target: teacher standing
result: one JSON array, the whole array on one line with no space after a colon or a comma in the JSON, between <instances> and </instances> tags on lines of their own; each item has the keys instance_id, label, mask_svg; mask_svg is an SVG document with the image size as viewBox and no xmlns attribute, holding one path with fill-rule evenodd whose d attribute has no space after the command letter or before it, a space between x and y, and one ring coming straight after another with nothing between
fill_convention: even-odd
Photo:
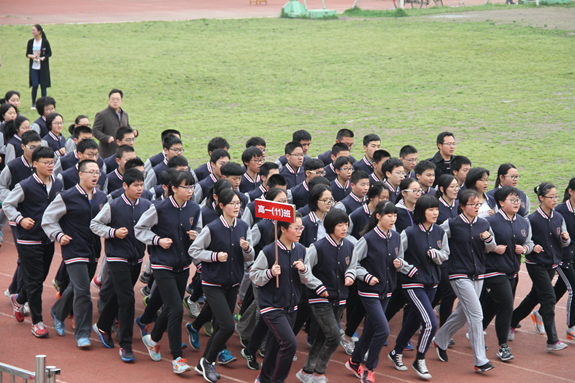
<instances>
[{"instance_id":1,"label":"teacher standing","mask_svg":"<svg viewBox=\"0 0 575 383\"><path fill-rule=\"evenodd\" d=\"M32 109L36 109L36 102L38 86L40 86L42 97L46 97L47 93L47 88L51 87L50 71L49 66L49 58L52 54L50 45L48 41L41 25L37 24L32 27L31 31L34 38L29 40L27 44L27 50L26 55L29 59L29 84L32 88Z\"/></svg>"},{"instance_id":2,"label":"teacher standing","mask_svg":"<svg viewBox=\"0 0 575 383\"><path fill-rule=\"evenodd\" d=\"M107 158L115 153L118 147L115 136L117 130L121 127L130 127L128 115L121 107L123 99L123 92L118 89L112 89L109 94L108 107L96 114L93 126L93 134L99 141L99 155L103 158ZM135 136L139 136L137 130L134 130Z\"/></svg>"}]
</instances>

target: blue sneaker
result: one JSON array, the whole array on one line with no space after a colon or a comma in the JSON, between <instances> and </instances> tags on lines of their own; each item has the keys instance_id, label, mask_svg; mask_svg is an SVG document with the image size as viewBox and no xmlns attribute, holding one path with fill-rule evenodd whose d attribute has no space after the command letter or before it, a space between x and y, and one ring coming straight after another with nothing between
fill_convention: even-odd
<instances>
[{"instance_id":1,"label":"blue sneaker","mask_svg":"<svg viewBox=\"0 0 575 383\"><path fill-rule=\"evenodd\" d=\"M130 363L135 361L135 357L132 351L130 350L125 350L124 348L120 348L119 353L119 354L121 357L122 361L127 362L125 363Z\"/></svg>"},{"instance_id":2,"label":"blue sneaker","mask_svg":"<svg viewBox=\"0 0 575 383\"><path fill-rule=\"evenodd\" d=\"M193 328L192 323L187 323L185 327L189 335L189 339L191 347L195 350L200 350L199 332Z\"/></svg>"},{"instance_id":3,"label":"blue sneaker","mask_svg":"<svg viewBox=\"0 0 575 383\"><path fill-rule=\"evenodd\" d=\"M85 337L77 339L77 343L78 347L82 348L86 348L91 346L91 344L89 338Z\"/></svg>"},{"instance_id":4,"label":"blue sneaker","mask_svg":"<svg viewBox=\"0 0 575 383\"><path fill-rule=\"evenodd\" d=\"M231 355L227 349L224 349L224 350L220 352L217 359L217 363L223 365L228 364L237 360L237 358Z\"/></svg>"},{"instance_id":5,"label":"blue sneaker","mask_svg":"<svg viewBox=\"0 0 575 383\"><path fill-rule=\"evenodd\" d=\"M147 335L142 338L143 343L146 347L148 352L150 356L153 361L161 361L160 347L160 343L153 344L153 342L150 335Z\"/></svg>"},{"instance_id":6,"label":"blue sneaker","mask_svg":"<svg viewBox=\"0 0 575 383\"><path fill-rule=\"evenodd\" d=\"M357 342L356 343L360 340L359 339L357 332L358 331L354 332L354 333L352 337L353 342Z\"/></svg>"},{"instance_id":7,"label":"blue sneaker","mask_svg":"<svg viewBox=\"0 0 575 383\"><path fill-rule=\"evenodd\" d=\"M60 336L64 336L65 334L65 326L63 321L58 320L51 310L50 312L54 320L54 325L56 333Z\"/></svg>"},{"instance_id":8,"label":"blue sneaker","mask_svg":"<svg viewBox=\"0 0 575 383\"><path fill-rule=\"evenodd\" d=\"M187 348L187 344L183 342L182 341L181 346L182 350L186 349Z\"/></svg>"},{"instance_id":9,"label":"blue sneaker","mask_svg":"<svg viewBox=\"0 0 575 383\"><path fill-rule=\"evenodd\" d=\"M140 316L135 319L135 321L136 325L140 331L142 337L148 335L149 331L149 325L147 324L142 324L140 320L141 320L141 316Z\"/></svg>"},{"instance_id":10,"label":"blue sneaker","mask_svg":"<svg viewBox=\"0 0 575 383\"><path fill-rule=\"evenodd\" d=\"M388 346L388 340L386 339L384 343L384 346Z\"/></svg>"},{"instance_id":11,"label":"blue sneaker","mask_svg":"<svg viewBox=\"0 0 575 383\"><path fill-rule=\"evenodd\" d=\"M407 351L414 351L414 349L411 343L411 341L408 341L408 343L405 349Z\"/></svg>"}]
</instances>

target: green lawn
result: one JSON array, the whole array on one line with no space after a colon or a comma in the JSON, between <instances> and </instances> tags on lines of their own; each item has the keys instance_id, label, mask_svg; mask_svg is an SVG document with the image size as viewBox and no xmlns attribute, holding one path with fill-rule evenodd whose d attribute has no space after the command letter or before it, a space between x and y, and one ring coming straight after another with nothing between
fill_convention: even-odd
<instances>
[{"instance_id":1,"label":"green lawn","mask_svg":"<svg viewBox=\"0 0 575 383\"><path fill-rule=\"evenodd\" d=\"M456 153L468 155L474 163L495 170L500 163L511 161L521 168L520 186L527 191L542 180L557 182L563 188L572 175L572 135L574 126L575 36L563 31L495 24L488 22L446 23L405 18L361 21L324 21L273 19L214 20L81 25L49 25L46 29L54 55L51 60L53 86L48 92L58 100L57 109L70 123L77 114L93 115L107 105L107 92L115 86L125 91L124 108L129 113L132 125L143 133L136 144L139 155L145 157L159 152L159 132L167 127L183 130L187 156L194 167L207 160L206 142L215 135L226 136L232 144L231 155L238 161L246 138L259 134L268 140L269 157L279 157L293 130L306 129L313 134L312 153L316 155L332 146L336 130L345 127L354 130L358 144L364 134L377 132L382 138L382 146L395 155L403 144L413 144L419 149L421 160L435 153L435 137L442 129L455 132L458 143ZM30 26L1 26L0 91L16 88L23 93L23 113L32 118L38 117L29 109L30 101L25 53L26 42L30 37ZM357 145L351 153L361 157L361 145Z\"/></svg>"}]
</instances>

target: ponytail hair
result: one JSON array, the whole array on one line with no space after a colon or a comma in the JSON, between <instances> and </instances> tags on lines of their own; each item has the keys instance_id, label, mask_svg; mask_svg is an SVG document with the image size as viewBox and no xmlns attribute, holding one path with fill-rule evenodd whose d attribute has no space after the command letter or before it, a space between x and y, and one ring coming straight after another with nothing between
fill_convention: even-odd
<instances>
[{"instance_id":1,"label":"ponytail hair","mask_svg":"<svg viewBox=\"0 0 575 383\"><path fill-rule=\"evenodd\" d=\"M6 123L3 129L4 131L4 142L7 143L11 137L12 137L16 134L20 127L25 121L29 121L26 117L22 116L18 116L15 120L10 121Z\"/></svg>"},{"instance_id":2,"label":"ponytail hair","mask_svg":"<svg viewBox=\"0 0 575 383\"><path fill-rule=\"evenodd\" d=\"M417 183L419 188L419 184L418 181L412 178L408 177L409 178L404 178L401 182L399 186L400 190L400 192L397 196L396 201L393 202L397 203L399 202L403 199L403 195L402 192L407 189L408 189L411 184L413 183Z\"/></svg>"},{"instance_id":3,"label":"ponytail hair","mask_svg":"<svg viewBox=\"0 0 575 383\"><path fill-rule=\"evenodd\" d=\"M385 187L382 182L374 182L370 187L367 194L367 202L365 203L369 204L373 199L377 197L382 193L385 188Z\"/></svg>"},{"instance_id":4,"label":"ponytail hair","mask_svg":"<svg viewBox=\"0 0 575 383\"><path fill-rule=\"evenodd\" d=\"M376 215L380 215L380 216L388 214L397 214L397 208L393 202L389 201L382 201L377 205L375 210L371 216L367 225L363 229L360 233L360 236L362 236L374 229L377 225L379 221Z\"/></svg>"},{"instance_id":5,"label":"ponytail hair","mask_svg":"<svg viewBox=\"0 0 575 383\"><path fill-rule=\"evenodd\" d=\"M551 183L547 182L542 182L540 185L534 188L534 191L537 195L539 202L541 202L540 198L543 197L548 194L549 190L550 190L557 187Z\"/></svg>"},{"instance_id":6,"label":"ponytail hair","mask_svg":"<svg viewBox=\"0 0 575 383\"><path fill-rule=\"evenodd\" d=\"M463 206L467 205L469 200L473 198L479 198L479 195L475 190L471 189L465 189L459 196L458 214L462 214L463 213L462 206Z\"/></svg>"},{"instance_id":7,"label":"ponytail hair","mask_svg":"<svg viewBox=\"0 0 575 383\"><path fill-rule=\"evenodd\" d=\"M497 177L495 183L495 188L496 188L500 185L501 181L500 180L500 176L505 176L511 168L512 169L517 169L515 168L517 167L510 163L504 163L498 168Z\"/></svg>"},{"instance_id":8,"label":"ponytail hair","mask_svg":"<svg viewBox=\"0 0 575 383\"><path fill-rule=\"evenodd\" d=\"M233 188L231 183L228 179L221 178L208 190L206 198L206 206L211 207L212 204L215 200L213 196L215 194L218 198L219 200L219 196L222 190L228 189L232 189Z\"/></svg>"},{"instance_id":9,"label":"ponytail hair","mask_svg":"<svg viewBox=\"0 0 575 383\"><path fill-rule=\"evenodd\" d=\"M35 24L34 26L37 30L41 32L42 38L43 39L47 40L47 37L41 25L39 24Z\"/></svg>"},{"instance_id":10,"label":"ponytail hair","mask_svg":"<svg viewBox=\"0 0 575 383\"><path fill-rule=\"evenodd\" d=\"M435 197L439 199L441 197L446 193L446 190L451 184L455 178L454 176L445 174L439 177L437 184L437 190L435 196ZM443 187L443 191L441 190Z\"/></svg>"},{"instance_id":11,"label":"ponytail hair","mask_svg":"<svg viewBox=\"0 0 575 383\"><path fill-rule=\"evenodd\" d=\"M68 130L71 136L72 135L73 137L75 127L79 124L80 120L85 118L88 119L88 117L84 115L78 115L75 120L74 123L69 126Z\"/></svg>"},{"instance_id":12,"label":"ponytail hair","mask_svg":"<svg viewBox=\"0 0 575 383\"><path fill-rule=\"evenodd\" d=\"M575 177L573 177L569 182L567 187L566 187L563 199L563 202L565 202L570 199L569 189L570 190L575 192Z\"/></svg>"}]
</instances>

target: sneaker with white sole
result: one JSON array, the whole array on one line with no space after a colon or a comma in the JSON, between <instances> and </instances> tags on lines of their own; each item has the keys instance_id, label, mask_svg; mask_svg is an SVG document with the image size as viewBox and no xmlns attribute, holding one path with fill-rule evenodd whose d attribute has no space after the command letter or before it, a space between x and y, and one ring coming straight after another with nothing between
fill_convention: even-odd
<instances>
[{"instance_id":1,"label":"sneaker with white sole","mask_svg":"<svg viewBox=\"0 0 575 383\"><path fill-rule=\"evenodd\" d=\"M302 371L304 370L300 370L296 373L296 377L300 382L305 383L313 383L313 374L308 374L304 372Z\"/></svg>"},{"instance_id":2,"label":"sneaker with white sole","mask_svg":"<svg viewBox=\"0 0 575 383\"><path fill-rule=\"evenodd\" d=\"M396 351L392 350L388 355L389 360L393 363L396 370L401 371L406 371L409 369L402 363L403 354L396 353Z\"/></svg>"},{"instance_id":3,"label":"sneaker with white sole","mask_svg":"<svg viewBox=\"0 0 575 383\"><path fill-rule=\"evenodd\" d=\"M351 356L353 353L355 346L353 340L348 340L345 338L345 334L342 334L340 340L340 344L342 348L343 348L346 354Z\"/></svg>"},{"instance_id":4,"label":"sneaker with white sole","mask_svg":"<svg viewBox=\"0 0 575 383\"><path fill-rule=\"evenodd\" d=\"M188 311L190 317L195 318L197 318L200 314L200 307L198 303L191 300L191 296L187 296L189 297L184 298L183 302L184 306Z\"/></svg>"},{"instance_id":5,"label":"sneaker with white sole","mask_svg":"<svg viewBox=\"0 0 575 383\"><path fill-rule=\"evenodd\" d=\"M497 356L503 361L508 361L514 359L514 357L510 351L510 349L507 344L502 344L499 349L497 353Z\"/></svg>"},{"instance_id":6,"label":"sneaker with white sole","mask_svg":"<svg viewBox=\"0 0 575 383\"><path fill-rule=\"evenodd\" d=\"M346 369L354 373L355 376L361 379L363 375L364 367L359 363L353 363L352 359L350 358L345 364Z\"/></svg>"},{"instance_id":7,"label":"sneaker with white sole","mask_svg":"<svg viewBox=\"0 0 575 383\"><path fill-rule=\"evenodd\" d=\"M544 326L542 317L539 312L535 309L530 315L534 323L535 330L538 334L542 335L546 334L546 332Z\"/></svg>"},{"instance_id":8,"label":"sneaker with white sole","mask_svg":"<svg viewBox=\"0 0 575 383\"><path fill-rule=\"evenodd\" d=\"M514 340L516 328L511 327L509 331L508 337L508 341L512 341Z\"/></svg>"},{"instance_id":9,"label":"sneaker with white sole","mask_svg":"<svg viewBox=\"0 0 575 383\"><path fill-rule=\"evenodd\" d=\"M160 343L156 343L151 339L151 335L148 334L143 337L142 340L145 345L150 356L153 361L161 361L160 347Z\"/></svg>"},{"instance_id":10,"label":"sneaker with white sole","mask_svg":"<svg viewBox=\"0 0 575 383\"><path fill-rule=\"evenodd\" d=\"M218 355L217 359L217 363L223 365L228 364L232 362L237 361L237 358L230 353L227 349L223 349Z\"/></svg>"},{"instance_id":11,"label":"sneaker with white sole","mask_svg":"<svg viewBox=\"0 0 575 383\"><path fill-rule=\"evenodd\" d=\"M5 296L9 298L10 298L11 294L8 288L4 293Z\"/></svg>"},{"instance_id":12,"label":"sneaker with white sole","mask_svg":"<svg viewBox=\"0 0 575 383\"><path fill-rule=\"evenodd\" d=\"M556 342L558 343L552 344L547 344L547 351L551 352L555 351L559 351L567 348L568 347L567 344L564 343L560 341Z\"/></svg>"},{"instance_id":13,"label":"sneaker with white sole","mask_svg":"<svg viewBox=\"0 0 575 383\"><path fill-rule=\"evenodd\" d=\"M413 368L419 376L421 378L425 380L430 380L432 377L428 370L426 366L425 359L416 359L413 364L412 366Z\"/></svg>"},{"instance_id":14,"label":"sneaker with white sole","mask_svg":"<svg viewBox=\"0 0 575 383\"><path fill-rule=\"evenodd\" d=\"M174 373L179 374L189 371L191 371L191 367L187 364L187 360L182 358L183 357L178 357L178 358L172 361L173 365L173 371Z\"/></svg>"},{"instance_id":15,"label":"sneaker with white sole","mask_svg":"<svg viewBox=\"0 0 575 383\"><path fill-rule=\"evenodd\" d=\"M29 316L30 315L30 311L29 304L30 303L26 302L23 307L23 313L25 316Z\"/></svg>"},{"instance_id":16,"label":"sneaker with white sole","mask_svg":"<svg viewBox=\"0 0 575 383\"><path fill-rule=\"evenodd\" d=\"M575 340L575 326L567 328L567 339L574 340Z\"/></svg>"},{"instance_id":17,"label":"sneaker with white sole","mask_svg":"<svg viewBox=\"0 0 575 383\"><path fill-rule=\"evenodd\" d=\"M314 374L312 382L315 383L327 383L329 381L324 374L319 376Z\"/></svg>"},{"instance_id":18,"label":"sneaker with white sole","mask_svg":"<svg viewBox=\"0 0 575 383\"><path fill-rule=\"evenodd\" d=\"M32 324L32 329L31 331L33 335L39 338L44 338L49 336L48 332L43 323L44 322L38 322L37 324L33 325Z\"/></svg>"},{"instance_id":19,"label":"sneaker with white sole","mask_svg":"<svg viewBox=\"0 0 575 383\"><path fill-rule=\"evenodd\" d=\"M481 366L476 366L474 367L475 371L480 373L481 372L485 372L490 370L494 368L494 365L490 364L491 363L487 363Z\"/></svg>"},{"instance_id":20,"label":"sneaker with white sole","mask_svg":"<svg viewBox=\"0 0 575 383\"><path fill-rule=\"evenodd\" d=\"M434 346L435 346L437 353L438 356L441 362L448 362L448 357L447 353L445 349L441 349L437 344L434 337L434 339L432 341Z\"/></svg>"},{"instance_id":21,"label":"sneaker with white sole","mask_svg":"<svg viewBox=\"0 0 575 383\"><path fill-rule=\"evenodd\" d=\"M13 316L17 322L23 322L25 318L23 312L23 305L19 304L17 301L18 294L13 294L10 296L10 300L13 308Z\"/></svg>"}]
</instances>

